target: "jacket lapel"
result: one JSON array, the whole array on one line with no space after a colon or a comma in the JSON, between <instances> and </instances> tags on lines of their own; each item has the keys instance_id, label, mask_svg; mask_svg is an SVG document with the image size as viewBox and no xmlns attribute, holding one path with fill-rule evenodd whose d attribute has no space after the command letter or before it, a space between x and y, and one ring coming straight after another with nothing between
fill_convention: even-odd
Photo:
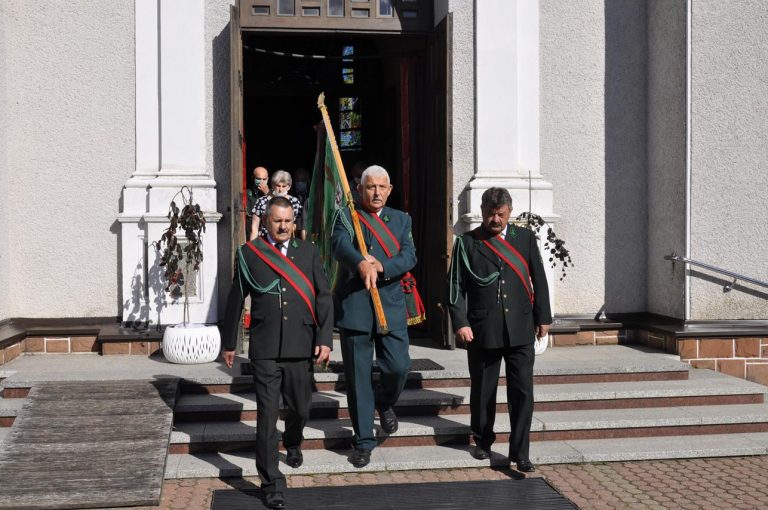
<instances>
[{"instance_id":1,"label":"jacket lapel","mask_svg":"<svg viewBox=\"0 0 768 510\"><path fill-rule=\"evenodd\" d=\"M477 247L477 251L491 263L494 268L498 268L502 264L499 258L483 241L484 237L482 234L479 233L475 235L475 239Z\"/></svg>"}]
</instances>

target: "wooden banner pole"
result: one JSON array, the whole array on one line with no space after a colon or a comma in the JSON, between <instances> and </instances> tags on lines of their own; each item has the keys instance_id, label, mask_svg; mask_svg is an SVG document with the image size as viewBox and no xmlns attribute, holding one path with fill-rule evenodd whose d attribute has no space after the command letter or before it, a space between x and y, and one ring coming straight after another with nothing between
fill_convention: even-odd
<instances>
[{"instance_id":1,"label":"wooden banner pole","mask_svg":"<svg viewBox=\"0 0 768 510\"><path fill-rule=\"evenodd\" d=\"M321 93L318 98L317 105L321 112L323 119L327 135L330 142L332 151L337 167L345 198L346 204L350 211L355 235L361 253L365 258L368 254L358 214L355 208L354 202L332 127L326 107L324 103L324 93ZM377 287L370 287L370 291L373 303L378 326L379 333L384 334L389 332L385 314L379 293Z\"/></svg>"}]
</instances>

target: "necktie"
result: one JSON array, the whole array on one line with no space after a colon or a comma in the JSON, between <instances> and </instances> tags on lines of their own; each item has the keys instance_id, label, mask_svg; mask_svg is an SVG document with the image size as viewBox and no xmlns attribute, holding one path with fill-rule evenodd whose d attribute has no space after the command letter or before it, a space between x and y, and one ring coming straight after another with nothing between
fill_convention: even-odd
<instances>
[{"instance_id":1,"label":"necktie","mask_svg":"<svg viewBox=\"0 0 768 510\"><path fill-rule=\"evenodd\" d=\"M275 244L275 248L282 253L284 246L284 244L279 242Z\"/></svg>"}]
</instances>

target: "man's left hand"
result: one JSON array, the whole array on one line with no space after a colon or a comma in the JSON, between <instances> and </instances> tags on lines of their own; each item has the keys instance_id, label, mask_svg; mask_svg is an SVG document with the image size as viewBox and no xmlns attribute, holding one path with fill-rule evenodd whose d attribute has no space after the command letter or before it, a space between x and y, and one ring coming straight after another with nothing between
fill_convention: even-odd
<instances>
[{"instance_id":1,"label":"man's left hand","mask_svg":"<svg viewBox=\"0 0 768 510\"><path fill-rule=\"evenodd\" d=\"M327 365L330 360L330 355L331 349L327 346L324 345L320 346L316 346L314 350L314 354L316 358L315 364L319 365Z\"/></svg>"},{"instance_id":2,"label":"man's left hand","mask_svg":"<svg viewBox=\"0 0 768 510\"><path fill-rule=\"evenodd\" d=\"M537 338L541 338L545 337L548 333L550 326L550 325L546 324L548 325L540 325L536 326L536 332L535 330L536 336Z\"/></svg>"}]
</instances>

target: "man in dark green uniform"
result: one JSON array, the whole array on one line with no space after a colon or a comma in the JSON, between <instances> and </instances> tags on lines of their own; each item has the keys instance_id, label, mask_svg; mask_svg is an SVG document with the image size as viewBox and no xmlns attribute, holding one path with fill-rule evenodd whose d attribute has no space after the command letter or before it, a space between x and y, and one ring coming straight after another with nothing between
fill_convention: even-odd
<instances>
[{"instance_id":1,"label":"man in dark green uniform","mask_svg":"<svg viewBox=\"0 0 768 510\"><path fill-rule=\"evenodd\" d=\"M290 238L294 224L294 215L291 203L284 197L274 197L268 202L265 218L267 234L246 243L237 250L234 280L230 288L222 334L222 356L228 368L233 366L238 329L245 297L249 294L252 298L249 355L253 372L257 404L256 465L267 507L278 510L285 508L286 481L279 469L278 445L280 438L277 422L281 397L286 407L285 428L282 439L287 452L285 464L295 469L304 462L301 447L304 426L308 420L312 393L312 357L318 364L327 363L331 351L333 319L331 295L317 247L310 242Z\"/></svg>"},{"instance_id":2,"label":"man in dark green uniform","mask_svg":"<svg viewBox=\"0 0 768 510\"><path fill-rule=\"evenodd\" d=\"M392 189L388 173L381 166L370 166L363 172L358 190L361 198L359 216L368 250L366 258L361 253L353 236L349 209L344 209L335 223L332 238L333 257L340 262L334 294L335 317L340 333L349 409L354 432L355 449L349 459L353 466L360 468L369 463L371 451L377 445L373 427L374 411L378 409L382 430L387 433L394 433L399 425L393 408L404 386L410 365L406 301L401 280L416 264L416 254L411 232L411 218L406 213L385 206L387 199ZM378 332L370 293L371 287L378 288L389 329L385 335ZM374 389L371 379L374 350L381 374L378 386Z\"/></svg>"},{"instance_id":3,"label":"man in dark green uniform","mask_svg":"<svg viewBox=\"0 0 768 510\"><path fill-rule=\"evenodd\" d=\"M512 209L512 200L507 189L491 188L483 192L481 207L483 220L481 226L460 236L455 242L449 277L449 311L457 339L467 345L471 384L470 403L472 435L476 446L471 453L478 459L488 459L496 436L493 430L496 410L496 395L501 359L505 362L508 407L510 416L509 459L522 473L535 471L529 457L529 434L534 404L533 389L534 340L547 335L551 318L547 280L535 236L530 230L508 224Z\"/></svg>"}]
</instances>

